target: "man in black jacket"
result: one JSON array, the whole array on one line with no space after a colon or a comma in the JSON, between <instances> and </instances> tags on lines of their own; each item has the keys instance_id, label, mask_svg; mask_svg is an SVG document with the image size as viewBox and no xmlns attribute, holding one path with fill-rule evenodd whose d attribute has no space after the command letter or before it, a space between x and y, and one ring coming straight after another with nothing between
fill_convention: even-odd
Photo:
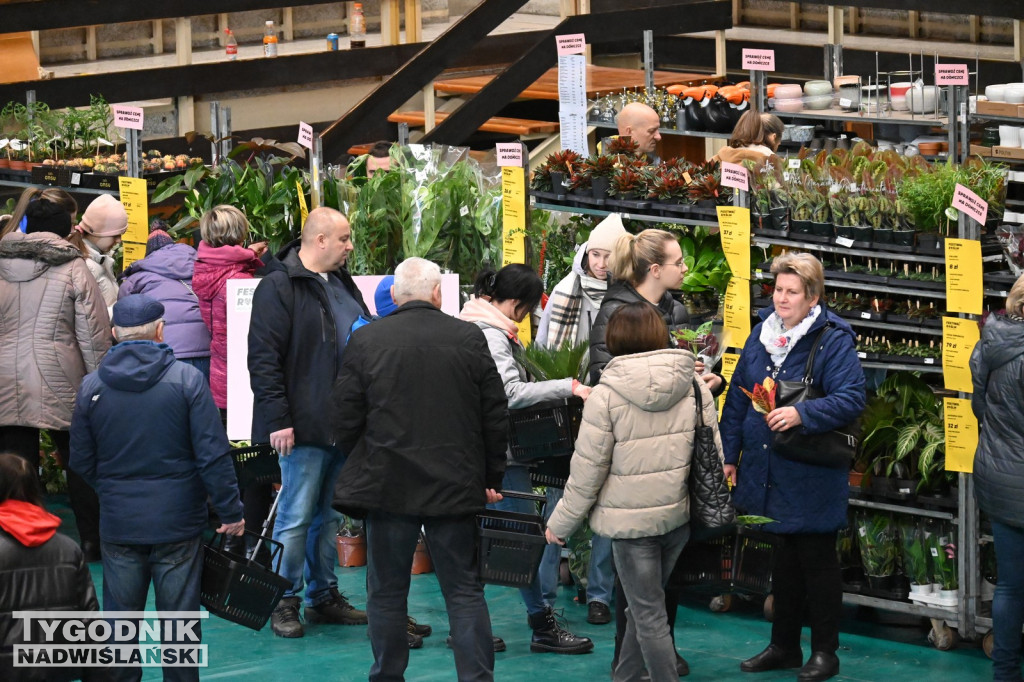
<instances>
[{"instance_id":1,"label":"man in black jacket","mask_svg":"<svg viewBox=\"0 0 1024 682\"><path fill-rule=\"evenodd\" d=\"M338 591L333 567L336 560L335 540L341 517L331 506L333 487L345 459L345 450L337 448L323 413L337 376L345 346L354 323L371 317L355 284L344 267L353 248L350 224L340 212L321 207L309 213L301 239L286 246L278 255L276 267L262 280L255 290L248 342L248 367L254 396L252 442L269 442L280 455L282 486L273 537L284 546L280 572L292 583L271 617L272 632L283 637L302 637L304 633L298 611L305 575L309 577L305 592L305 618L308 623L366 624L366 613L356 609Z\"/></svg>"},{"instance_id":2,"label":"man in black jacket","mask_svg":"<svg viewBox=\"0 0 1024 682\"><path fill-rule=\"evenodd\" d=\"M441 313L441 278L438 266L420 258L409 258L397 267L392 292L399 309L353 334L336 387L334 417L339 447L351 453L336 490L336 505L366 513L368 561L367 575L369 632L375 659L369 680L401 679L408 663L405 629L412 560L421 524L447 607L459 680L493 680L494 655L489 615L476 569L475 514L496 500L504 472L507 441L507 401L502 383L482 332L475 326Z\"/></svg>"}]
</instances>

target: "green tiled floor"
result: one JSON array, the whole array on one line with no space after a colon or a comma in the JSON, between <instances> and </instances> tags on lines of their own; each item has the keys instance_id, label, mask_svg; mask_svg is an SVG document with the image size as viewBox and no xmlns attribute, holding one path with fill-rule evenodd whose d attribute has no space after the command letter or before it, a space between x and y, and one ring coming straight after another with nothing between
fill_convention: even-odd
<instances>
[{"instance_id":1,"label":"green tiled floor","mask_svg":"<svg viewBox=\"0 0 1024 682\"><path fill-rule=\"evenodd\" d=\"M268 627L258 633L213 617L204 627L203 640L209 647L209 668L202 673L202 680L243 680L247 682L325 680L344 682L365 679L372 660L365 626L308 626L305 638L290 641L273 636ZM840 637L841 680L884 682L894 681L969 682L992 679L990 663L975 643L961 643L954 651L940 652L926 642L927 625L871 610L847 607ZM496 655L496 679L529 682L564 682L608 680L614 625L595 626L585 623L586 609L573 602L574 590L564 589L558 598L573 631L595 639L595 652L580 656L530 654L525 612L516 589L488 586L487 595L495 634L505 638L509 650ZM730 613L710 613L706 599L694 595L680 606L676 628L677 647L691 665L691 681L745 680L752 682L795 679L795 671L749 675L738 672L739 661L760 651L768 640L771 625L760 616L760 604L742 603ZM433 626L436 634L426 639L424 649L410 652L409 681L455 680L453 657L443 641L448 628L442 598L433 574L412 577L409 614ZM357 606L365 605L365 569L337 568L341 588ZM102 567L96 563L91 568L98 592L102 584ZM160 680L158 671L149 671L144 680ZM74 536L73 521L68 520L66 532ZM66 508L54 510L67 518Z\"/></svg>"}]
</instances>

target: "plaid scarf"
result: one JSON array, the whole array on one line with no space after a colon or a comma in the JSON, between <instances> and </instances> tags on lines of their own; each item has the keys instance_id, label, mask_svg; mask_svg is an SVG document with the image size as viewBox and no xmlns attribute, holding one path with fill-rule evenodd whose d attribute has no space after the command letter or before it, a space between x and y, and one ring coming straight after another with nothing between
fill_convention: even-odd
<instances>
[{"instance_id":1,"label":"plaid scarf","mask_svg":"<svg viewBox=\"0 0 1024 682\"><path fill-rule=\"evenodd\" d=\"M550 348L558 348L564 341L578 342L577 334L583 297L587 298L595 308L599 307L607 288L607 281L584 275L573 274L560 282L551 293L548 304L552 311L549 322L546 346Z\"/></svg>"}]
</instances>

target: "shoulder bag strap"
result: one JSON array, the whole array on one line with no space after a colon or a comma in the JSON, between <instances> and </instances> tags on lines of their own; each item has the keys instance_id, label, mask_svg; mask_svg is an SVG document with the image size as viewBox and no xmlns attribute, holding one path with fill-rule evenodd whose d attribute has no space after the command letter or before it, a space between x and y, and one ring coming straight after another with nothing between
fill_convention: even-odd
<instances>
[{"instance_id":1,"label":"shoulder bag strap","mask_svg":"<svg viewBox=\"0 0 1024 682\"><path fill-rule=\"evenodd\" d=\"M701 428L705 426L703 415L703 402L700 387L695 377L692 382L696 404L697 422L697 428Z\"/></svg>"},{"instance_id":2,"label":"shoulder bag strap","mask_svg":"<svg viewBox=\"0 0 1024 682\"><path fill-rule=\"evenodd\" d=\"M813 381L813 363L818 349L824 337L833 327L832 322L827 322L816 338L809 354L805 369L803 382L810 385Z\"/></svg>"}]
</instances>

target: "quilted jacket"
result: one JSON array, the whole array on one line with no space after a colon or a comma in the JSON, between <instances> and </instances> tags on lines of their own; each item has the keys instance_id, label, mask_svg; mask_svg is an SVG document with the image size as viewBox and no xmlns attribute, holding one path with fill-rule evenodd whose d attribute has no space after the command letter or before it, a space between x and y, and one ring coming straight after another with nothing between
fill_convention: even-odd
<instances>
[{"instance_id":1,"label":"quilted jacket","mask_svg":"<svg viewBox=\"0 0 1024 682\"><path fill-rule=\"evenodd\" d=\"M583 418L563 498L548 520L548 526L559 538L567 538L588 514L591 527L597 535L618 539L660 536L689 522L688 480L696 421L696 402L693 394L694 356L686 350L668 349L613 358L605 367L599 382L584 405ZM712 396L704 383L700 381L705 423L713 426L718 423ZM721 443L716 428L716 442Z\"/></svg>"},{"instance_id":2,"label":"quilted jacket","mask_svg":"<svg viewBox=\"0 0 1024 682\"><path fill-rule=\"evenodd\" d=\"M96 283L78 249L59 236L45 232L26 234L14 231L0 239L0 368L0 424L64 430L69 428L76 393L84 376L98 367L112 340L107 309Z\"/></svg>"}]
</instances>

